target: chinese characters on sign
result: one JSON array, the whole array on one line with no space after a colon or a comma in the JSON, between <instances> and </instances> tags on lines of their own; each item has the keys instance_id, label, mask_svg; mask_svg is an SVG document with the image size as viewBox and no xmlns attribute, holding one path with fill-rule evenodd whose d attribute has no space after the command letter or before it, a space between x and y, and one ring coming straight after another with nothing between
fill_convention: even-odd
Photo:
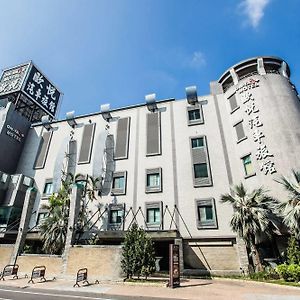
<instances>
[{"instance_id":1,"label":"chinese characters on sign","mask_svg":"<svg viewBox=\"0 0 300 300\"><path fill-rule=\"evenodd\" d=\"M171 244L169 246L169 273L170 275L169 282L168 286L172 288L179 287L180 285L180 260L179 245Z\"/></svg>"},{"instance_id":2,"label":"chinese characters on sign","mask_svg":"<svg viewBox=\"0 0 300 300\"><path fill-rule=\"evenodd\" d=\"M15 91L20 91L21 87L26 75L27 71L29 67L29 63L25 65L19 66L11 69L5 70L2 75L0 82L0 96L3 95L10 93L17 92Z\"/></svg>"},{"instance_id":3,"label":"chinese characters on sign","mask_svg":"<svg viewBox=\"0 0 300 300\"><path fill-rule=\"evenodd\" d=\"M25 84L23 87L23 92L31 99L36 103L40 105L43 109L45 111L51 115L55 117L55 114L60 96L60 92L53 86L45 76L38 71L34 65L33 65L30 72Z\"/></svg>"},{"instance_id":4,"label":"chinese characters on sign","mask_svg":"<svg viewBox=\"0 0 300 300\"><path fill-rule=\"evenodd\" d=\"M254 141L257 145L256 160L261 161L260 170L266 175L275 173L276 171L274 162L269 158L274 156L269 150L267 146L262 139L266 137L265 136L262 130L263 124L258 113L259 113L259 109L257 106L251 90L259 86L259 80L251 79L240 87L236 90L240 92L241 101L245 107L245 112L249 118L248 122L250 130L252 131L252 136Z\"/></svg>"}]
</instances>

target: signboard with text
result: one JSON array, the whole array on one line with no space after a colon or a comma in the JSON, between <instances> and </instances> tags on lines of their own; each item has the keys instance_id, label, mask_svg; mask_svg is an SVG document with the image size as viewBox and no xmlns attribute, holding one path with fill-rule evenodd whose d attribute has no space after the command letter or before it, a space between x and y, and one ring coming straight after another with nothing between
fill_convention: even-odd
<instances>
[{"instance_id":1,"label":"signboard with text","mask_svg":"<svg viewBox=\"0 0 300 300\"><path fill-rule=\"evenodd\" d=\"M43 73L39 71L35 65L31 61L30 63L19 65L19 66L4 70L0 79L0 98L13 94L17 97L18 101L22 101L22 97L26 97L27 101L23 102L32 106L30 102L41 109L47 114L54 118L56 113L60 98L61 92L47 79ZM21 98L19 95L21 92Z\"/></svg>"},{"instance_id":2,"label":"signboard with text","mask_svg":"<svg viewBox=\"0 0 300 300\"><path fill-rule=\"evenodd\" d=\"M61 94L55 86L33 65L32 66L28 76L23 86L23 91L26 95L28 97L45 111L50 115L54 117L56 112L59 100Z\"/></svg>"},{"instance_id":3,"label":"signboard with text","mask_svg":"<svg viewBox=\"0 0 300 300\"><path fill-rule=\"evenodd\" d=\"M179 287L180 285L180 262L179 249L179 245L171 244L169 246L169 287L172 288Z\"/></svg>"}]
</instances>

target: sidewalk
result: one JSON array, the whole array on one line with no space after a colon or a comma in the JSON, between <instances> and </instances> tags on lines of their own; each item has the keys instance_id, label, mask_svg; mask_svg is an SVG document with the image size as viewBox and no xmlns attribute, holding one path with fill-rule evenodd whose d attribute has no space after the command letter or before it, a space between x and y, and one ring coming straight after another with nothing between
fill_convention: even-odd
<instances>
[{"instance_id":1,"label":"sidewalk","mask_svg":"<svg viewBox=\"0 0 300 300\"><path fill-rule=\"evenodd\" d=\"M8 279L0 282L0 287L10 286L17 287L28 290L41 289L45 289L74 292L83 292L99 294L99 296L110 298L114 296L156 297L167 299L189 299L222 300L226 299L243 300L277 300L281 299L286 300L300 300L300 288L263 283L245 281L241 280L213 279L184 279L180 288L172 289L166 287L163 283L153 284L149 283L137 284L118 282L120 283L110 282L101 282L98 284L92 284L78 288L73 287L75 280L58 279L41 283L37 280L35 284L28 284L28 277L15 280Z\"/></svg>"}]
</instances>

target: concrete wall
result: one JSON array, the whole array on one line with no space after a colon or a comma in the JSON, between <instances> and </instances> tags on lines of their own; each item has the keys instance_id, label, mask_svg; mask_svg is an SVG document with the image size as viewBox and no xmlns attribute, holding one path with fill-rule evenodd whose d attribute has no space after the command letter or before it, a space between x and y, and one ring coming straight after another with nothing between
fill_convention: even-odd
<instances>
[{"instance_id":1,"label":"concrete wall","mask_svg":"<svg viewBox=\"0 0 300 300\"><path fill-rule=\"evenodd\" d=\"M184 259L185 269L192 274L196 272L204 273L208 272L211 274L225 274L231 273L240 274L240 265L239 261L237 245L227 241L221 242L206 242L204 243L200 241L198 242L184 242Z\"/></svg>"},{"instance_id":2,"label":"concrete wall","mask_svg":"<svg viewBox=\"0 0 300 300\"><path fill-rule=\"evenodd\" d=\"M36 266L40 266L42 265L46 266L46 276L45 276L48 280L48 276L54 276L56 277L61 275L62 267L62 258L59 256L45 255L27 254L23 254L25 255L18 256L17 263L18 265L19 263L19 272L28 274L28 276L30 276L33 268Z\"/></svg>"},{"instance_id":3,"label":"concrete wall","mask_svg":"<svg viewBox=\"0 0 300 300\"><path fill-rule=\"evenodd\" d=\"M100 280L117 280L121 278L121 269L120 265L121 257L121 247L115 246L84 246L80 247L76 246L70 249L67 265L66 274L68 276L75 276L79 268L88 268L88 277Z\"/></svg>"},{"instance_id":4,"label":"concrete wall","mask_svg":"<svg viewBox=\"0 0 300 300\"><path fill-rule=\"evenodd\" d=\"M0 271L1 273L5 265L9 264L10 259L13 252L14 246L15 245L10 244L4 245L6 244L2 244L1 246L0 244Z\"/></svg>"}]
</instances>

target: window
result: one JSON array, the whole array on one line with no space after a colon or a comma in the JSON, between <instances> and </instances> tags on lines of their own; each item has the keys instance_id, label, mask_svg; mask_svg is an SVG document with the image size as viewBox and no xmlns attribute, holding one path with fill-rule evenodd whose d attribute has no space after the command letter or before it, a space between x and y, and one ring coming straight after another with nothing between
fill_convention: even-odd
<instances>
[{"instance_id":1,"label":"window","mask_svg":"<svg viewBox=\"0 0 300 300\"><path fill-rule=\"evenodd\" d=\"M231 114L232 113L240 107L238 106L235 94L234 94L228 99L229 101L230 106L231 110Z\"/></svg>"},{"instance_id":2,"label":"window","mask_svg":"<svg viewBox=\"0 0 300 300\"><path fill-rule=\"evenodd\" d=\"M49 212L39 212L37 219L36 225L38 225L42 224L43 220L49 215Z\"/></svg>"},{"instance_id":3,"label":"window","mask_svg":"<svg viewBox=\"0 0 300 300\"><path fill-rule=\"evenodd\" d=\"M214 199L210 198L212 199L196 199L196 205L197 221L197 225L198 229L214 229L218 228L217 223Z\"/></svg>"},{"instance_id":4,"label":"window","mask_svg":"<svg viewBox=\"0 0 300 300\"><path fill-rule=\"evenodd\" d=\"M243 121L241 121L234 125L234 126L236 130L237 138L237 143L238 143L246 139L247 138L244 131L243 125Z\"/></svg>"},{"instance_id":5,"label":"window","mask_svg":"<svg viewBox=\"0 0 300 300\"><path fill-rule=\"evenodd\" d=\"M188 111L189 121L195 121L200 119L200 111L199 109L196 109Z\"/></svg>"},{"instance_id":6,"label":"window","mask_svg":"<svg viewBox=\"0 0 300 300\"><path fill-rule=\"evenodd\" d=\"M154 169L150 169L146 170L146 192L160 192L162 191L161 176L161 168L158 168Z\"/></svg>"},{"instance_id":7,"label":"window","mask_svg":"<svg viewBox=\"0 0 300 300\"><path fill-rule=\"evenodd\" d=\"M146 218L147 226L152 226L156 227L161 225L162 221L162 217L161 213L162 209L162 202L153 202L149 203L146 203Z\"/></svg>"},{"instance_id":8,"label":"window","mask_svg":"<svg viewBox=\"0 0 300 300\"><path fill-rule=\"evenodd\" d=\"M48 196L52 195L53 191L53 184L52 180L50 181L51 180L47 180L44 187L43 194L44 196Z\"/></svg>"},{"instance_id":9,"label":"window","mask_svg":"<svg viewBox=\"0 0 300 300\"><path fill-rule=\"evenodd\" d=\"M110 224L120 224L122 221L123 214L123 210L119 209L114 209L110 210L110 215L109 220Z\"/></svg>"},{"instance_id":10,"label":"window","mask_svg":"<svg viewBox=\"0 0 300 300\"><path fill-rule=\"evenodd\" d=\"M108 221L108 229L119 229L123 222L124 213L125 209L125 205L123 204L109 204Z\"/></svg>"},{"instance_id":11,"label":"window","mask_svg":"<svg viewBox=\"0 0 300 300\"><path fill-rule=\"evenodd\" d=\"M197 136L199 137L194 137L190 138L191 148L191 152L192 172L194 187L212 186L212 180L211 176L209 159L207 145L207 141L205 136Z\"/></svg>"},{"instance_id":12,"label":"window","mask_svg":"<svg viewBox=\"0 0 300 300\"><path fill-rule=\"evenodd\" d=\"M204 122L202 108L202 106L198 104L196 105L187 107L187 111L188 125L192 125L203 124Z\"/></svg>"},{"instance_id":13,"label":"window","mask_svg":"<svg viewBox=\"0 0 300 300\"><path fill-rule=\"evenodd\" d=\"M246 177L248 176L255 175L255 174L252 163L251 159L251 155L250 154L245 156L242 159L243 164L244 168L245 175Z\"/></svg>"},{"instance_id":14,"label":"window","mask_svg":"<svg viewBox=\"0 0 300 300\"><path fill-rule=\"evenodd\" d=\"M202 163L200 164L194 164L194 177L197 178L207 178L208 176L208 172L207 165L206 163Z\"/></svg>"},{"instance_id":15,"label":"window","mask_svg":"<svg viewBox=\"0 0 300 300\"><path fill-rule=\"evenodd\" d=\"M204 144L203 137L199 138L195 138L191 139L192 147L193 148L199 148L204 146Z\"/></svg>"},{"instance_id":16,"label":"window","mask_svg":"<svg viewBox=\"0 0 300 300\"><path fill-rule=\"evenodd\" d=\"M159 187L160 185L160 177L159 173L156 173L152 174L147 174L147 187L154 188Z\"/></svg>"},{"instance_id":17,"label":"window","mask_svg":"<svg viewBox=\"0 0 300 300\"><path fill-rule=\"evenodd\" d=\"M113 174L112 187L112 191L111 191L113 195L125 195L126 193L126 186L127 172L125 171L122 171L118 172L114 172Z\"/></svg>"},{"instance_id":18,"label":"window","mask_svg":"<svg viewBox=\"0 0 300 300\"><path fill-rule=\"evenodd\" d=\"M125 181L124 176L120 176L122 177L114 177L113 182L113 189L124 189L125 185Z\"/></svg>"}]
</instances>

